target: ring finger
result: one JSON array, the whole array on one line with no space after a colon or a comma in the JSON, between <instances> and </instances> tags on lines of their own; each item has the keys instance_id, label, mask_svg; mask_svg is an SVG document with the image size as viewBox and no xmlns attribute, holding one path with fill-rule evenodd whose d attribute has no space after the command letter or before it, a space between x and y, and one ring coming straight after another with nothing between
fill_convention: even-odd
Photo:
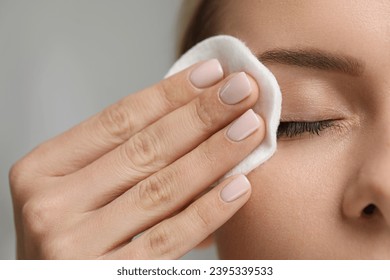
<instances>
[{"instance_id":1,"label":"ring finger","mask_svg":"<svg viewBox=\"0 0 390 280\"><path fill-rule=\"evenodd\" d=\"M99 234L93 235L94 243L100 245L100 254L117 246L169 216L189 203L191 199L209 186L240 161L262 142L265 132L264 121L251 110L249 110L228 127L218 132L189 153L165 168L144 180L107 205L93 212L87 221L83 225L82 232L91 232L91 228L98 224L105 226L99 229Z\"/></svg>"},{"instance_id":2,"label":"ring finger","mask_svg":"<svg viewBox=\"0 0 390 280\"><path fill-rule=\"evenodd\" d=\"M255 104L258 96L258 91L256 83L244 73L239 73L229 77L224 81L211 88L186 105L181 107L135 135L122 145L91 164L66 178L68 187L67 193L76 196L69 198L73 201L79 201L85 211L98 208L108 203L145 178L167 166L194 148L209 137L212 133L222 128L246 110Z\"/></svg>"}]
</instances>

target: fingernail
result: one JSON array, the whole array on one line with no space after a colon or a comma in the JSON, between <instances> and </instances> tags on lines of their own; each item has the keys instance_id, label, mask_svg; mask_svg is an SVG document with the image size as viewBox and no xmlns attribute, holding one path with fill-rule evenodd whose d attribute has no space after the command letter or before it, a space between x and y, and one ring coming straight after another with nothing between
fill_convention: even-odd
<instances>
[{"instance_id":1,"label":"fingernail","mask_svg":"<svg viewBox=\"0 0 390 280\"><path fill-rule=\"evenodd\" d=\"M193 70L191 74L190 75L190 80L193 85L198 88L203 88L210 87L223 78L223 70L221 65L217 59L212 59L203 63Z\"/></svg>"},{"instance_id":2,"label":"fingernail","mask_svg":"<svg viewBox=\"0 0 390 280\"><path fill-rule=\"evenodd\" d=\"M238 103L250 95L251 91L251 86L247 76L244 72L240 72L234 76L229 80L227 82L221 89L220 92L220 98L225 104L232 105Z\"/></svg>"},{"instance_id":3,"label":"fingernail","mask_svg":"<svg viewBox=\"0 0 390 280\"><path fill-rule=\"evenodd\" d=\"M249 181L245 176L241 174L236 178L225 186L220 193L220 196L224 202L231 202L237 199L243 195L248 192L251 187L251 185Z\"/></svg>"},{"instance_id":4,"label":"fingernail","mask_svg":"<svg viewBox=\"0 0 390 280\"><path fill-rule=\"evenodd\" d=\"M260 121L257 116L253 111L254 110L250 109L246 112L235 121L232 124L229 128L226 133L227 137L233 141L240 141L246 138L254 132L260 127Z\"/></svg>"}]
</instances>

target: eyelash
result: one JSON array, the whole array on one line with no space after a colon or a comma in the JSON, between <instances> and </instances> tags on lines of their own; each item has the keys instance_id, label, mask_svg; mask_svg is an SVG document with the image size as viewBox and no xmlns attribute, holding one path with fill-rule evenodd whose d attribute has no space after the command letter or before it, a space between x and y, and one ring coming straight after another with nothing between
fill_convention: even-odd
<instances>
[{"instance_id":1,"label":"eyelash","mask_svg":"<svg viewBox=\"0 0 390 280\"><path fill-rule=\"evenodd\" d=\"M291 138L302 134L306 132L307 132L314 135L319 135L320 132L327 128L334 126L334 120L322 120L324 121L306 122L281 122L279 125L277 132L277 138L283 137L283 136Z\"/></svg>"}]
</instances>

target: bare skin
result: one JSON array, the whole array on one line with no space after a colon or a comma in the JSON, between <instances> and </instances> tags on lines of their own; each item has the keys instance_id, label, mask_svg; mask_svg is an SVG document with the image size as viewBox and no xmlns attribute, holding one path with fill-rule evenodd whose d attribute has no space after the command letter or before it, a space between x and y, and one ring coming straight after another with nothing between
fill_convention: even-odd
<instances>
[{"instance_id":1,"label":"bare skin","mask_svg":"<svg viewBox=\"0 0 390 280\"><path fill-rule=\"evenodd\" d=\"M259 115L251 113L256 126L247 138L237 139L237 133L230 133L233 126L229 124L242 115L257 102L259 90L253 79L245 74L234 74L224 77L221 66L214 61L213 66L204 67L204 63L200 63L147 89L129 96L63 134L40 145L14 165L9 173L14 205L19 259L169 259L178 258L193 248L213 232L234 214L251 196L250 182L243 175L227 179L216 187L199 197L210 185L239 162L261 143L265 132L264 123ZM239 77L246 95L238 104L225 104L219 94L225 84L234 81ZM235 183L234 188L224 186L231 186L232 179ZM132 238L143 232L140 237Z\"/></svg>"},{"instance_id":2,"label":"bare skin","mask_svg":"<svg viewBox=\"0 0 390 280\"><path fill-rule=\"evenodd\" d=\"M342 0L318 1L230 0L222 2L218 19L221 32L239 37L265 61L280 83L283 95L282 122L287 129L280 129L277 152L271 159L248 175L252 188L235 200L226 203L221 197L222 188L234 178L229 179L199 198L194 199L213 182L241 160L262 141L264 133L262 126L244 140L236 142L226 138L227 125L251 107L260 115L256 105L260 90L250 77L251 95L236 105L222 104L217 92L228 80L219 79L205 88L196 87L189 78L195 66L157 85L127 98L69 131L43 144L15 164L10 173L18 238L18 258L139 258L143 259L176 258L188 251L228 220L216 233L220 258L263 259L390 259L390 189L389 185L390 149L389 106L390 38L389 1ZM320 132L300 130L291 122L305 123L322 121ZM132 241L133 236L145 230L144 234ZM246 205L234 215L248 201Z\"/></svg>"},{"instance_id":3,"label":"bare skin","mask_svg":"<svg viewBox=\"0 0 390 280\"><path fill-rule=\"evenodd\" d=\"M333 120L333 125L322 129L318 134L304 131L295 135L282 133L278 141L278 151L270 160L249 174L253 189L251 198L245 206L216 233L220 258L252 259L390 259L390 85L389 81L390 65L390 1L351 1L347 0L315 1L266 1L246 0L241 1L226 1L219 19L222 33L232 34L244 40L266 63L279 81L283 93L282 122L310 122ZM327 54L328 62L331 57L347 57L352 63L352 69L318 66L319 55ZM308 62L308 56L296 51L317 51L315 62ZM288 57L275 51L273 57L265 53L276 49L290 50Z\"/></svg>"}]
</instances>

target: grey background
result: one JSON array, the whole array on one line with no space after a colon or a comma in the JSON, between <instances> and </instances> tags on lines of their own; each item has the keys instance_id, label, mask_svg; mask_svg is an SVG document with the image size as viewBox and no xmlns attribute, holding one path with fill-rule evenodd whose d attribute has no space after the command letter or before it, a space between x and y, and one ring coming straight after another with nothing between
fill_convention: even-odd
<instances>
[{"instance_id":1,"label":"grey background","mask_svg":"<svg viewBox=\"0 0 390 280\"><path fill-rule=\"evenodd\" d=\"M160 80L174 60L177 36L178 14L182 0L87 1L60 1L0 0L0 160L0 259L15 259L15 236L13 224L11 200L8 183L8 171L11 164L41 142L69 128L128 94L134 92ZM193 251L184 258L212 259L216 257L215 248L211 248L205 251Z\"/></svg>"}]
</instances>

